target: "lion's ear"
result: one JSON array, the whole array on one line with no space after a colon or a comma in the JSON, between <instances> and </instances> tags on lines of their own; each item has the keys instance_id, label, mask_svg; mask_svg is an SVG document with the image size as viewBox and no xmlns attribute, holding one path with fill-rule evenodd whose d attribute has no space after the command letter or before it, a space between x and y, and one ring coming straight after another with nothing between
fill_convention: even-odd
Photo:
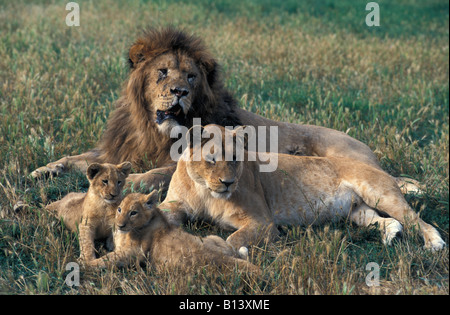
<instances>
[{"instance_id":1,"label":"lion's ear","mask_svg":"<svg viewBox=\"0 0 450 315\"><path fill-rule=\"evenodd\" d=\"M102 171L103 167L101 164L95 163L93 163L89 165L86 172L87 178L91 181Z\"/></svg>"},{"instance_id":2,"label":"lion's ear","mask_svg":"<svg viewBox=\"0 0 450 315\"><path fill-rule=\"evenodd\" d=\"M142 44L135 44L130 48L129 55L129 60L131 68L135 68L137 64L144 60L144 45Z\"/></svg>"},{"instance_id":3,"label":"lion's ear","mask_svg":"<svg viewBox=\"0 0 450 315\"><path fill-rule=\"evenodd\" d=\"M211 59L203 61L203 65L205 69L207 81L210 87L212 87L215 83L219 74L219 66L215 60L211 58Z\"/></svg>"}]
</instances>

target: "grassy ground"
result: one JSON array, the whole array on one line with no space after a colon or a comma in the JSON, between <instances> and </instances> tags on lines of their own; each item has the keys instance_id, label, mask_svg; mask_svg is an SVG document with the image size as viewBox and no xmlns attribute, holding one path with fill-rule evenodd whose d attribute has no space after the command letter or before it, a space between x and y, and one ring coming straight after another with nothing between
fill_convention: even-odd
<instances>
[{"instance_id":1,"label":"grassy ground","mask_svg":"<svg viewBox=\"0 0 450 315\"><path fill-rule=\"evenodd\" d=\"M81 14L80 27L65 26L65 1L0 1L0 293L101 294L244 294L449 294L449 267L448 250L435 254L423 250L421 238L416 231L406 232L402 240L389 247L382 245L379 233L373 228L358 229L347 222L313 228L284 228L284 235L276 245L253 248L251 260L265 270L261 279L236 273L226 274L210 269L157 273L149 267L111 271L81 271L81 286L71 288L65 284L66 264L77 259L79 252L77 237L41 208L71 191L86 191L88 182L81 173L35 182L28 177L32 170L64 155L81 153L92 147L100 136L127 74L125 58L127 49L145 25L177 25L204 38L223 67L226 84L243 107L274 119L325 126L346 132L369 145L377 154L384 168L393 175L406 174L419 180L427 186L424 196L405 196L426 221L435 225L448 244L449 217L449 4L442 0L419 0L379 1L381 27L371 29L365 25L366 1L296 0L282 1L196 1L194 5L176 1L79 1ZM374 261L380 268L380 287L366 286L366 265ZM195 222L186 227L191 233L227 235L213 226ZM20 200L28 205L15 214L13 207Z\"/></svg>"}]
</instances>

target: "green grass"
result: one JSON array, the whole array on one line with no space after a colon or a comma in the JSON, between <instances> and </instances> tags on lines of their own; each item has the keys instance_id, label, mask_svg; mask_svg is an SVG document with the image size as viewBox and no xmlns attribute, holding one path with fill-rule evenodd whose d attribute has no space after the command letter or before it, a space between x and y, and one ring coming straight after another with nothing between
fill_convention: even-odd
<instances>
[{"instance_id":1,"label":"green grass","mask_svg":"<svg viewBox=\"0 0 450 315\"><path fill-rule=\"evenodd\" d=\"M79 252L77 235L68 231L61 222L46 213L42 207L72 191L86 191L88 183L83 174L76 173L37 182L28 178L32 170L62 156L81 153L94 146L101 134L127 75L126 50L145 26L171 24L195 33L203 38L222 66L225 82L243 107L273 119L324 126L343 131L369 145L378 156L384 169L394 175L406 174L419 180L427 186L424 196L407 196L408 200L427 222L434 224L448 244L449 217L449 4L442 0L379 1L381 27L369 29L364 23L366 1L305 1L233 0L184 2L172 0L146 1L80 1L81 27L66 27L66 1L0 1L0 293L27 294L286 294L449 294L449 271L448 250L435 254L422 250L422 240L417 231L406 231L402 240L389 247L382 246L380 234L373 228L357 228L346 222L313 228L286 228L277 244L252 249L251 260L265 269L262 278L254 278L237 273L223 274L217 270L206 269L158 273L150 268L134 268L115 271L81 271L81 286L72 288L65 284L66 264L77 259ZM366 266L370 261L380 265L381 287L371 289L365 285ZM185 229L200 235L213 234L228 235L216 227L203 223L191 222ZM17 214L12 209L19 200L29 205Z\"/></svg>"}]
</instances>

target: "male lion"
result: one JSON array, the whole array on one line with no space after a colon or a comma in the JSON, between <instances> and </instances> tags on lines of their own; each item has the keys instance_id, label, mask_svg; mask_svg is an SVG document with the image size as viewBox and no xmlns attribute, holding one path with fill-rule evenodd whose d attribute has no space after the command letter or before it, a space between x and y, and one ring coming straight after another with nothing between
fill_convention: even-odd
<instances>
[{"instance_id":1,"label":"male lion","mask_svg":"<svg viewBox=\"0 0 450 315\"><path fill-rule=\"evenodd\" d=\"M149 186L164 182L168 184L175 169L176 162L170 158L170 147L177 140L169 137L173 127L182 126L189 128L193 125L193 118L201 118L201 125L214 124L229 126L245 125L266 127L273 126L278 127L278 152L299 155L329 157L346 157L372 166L377 169L381 170L376 157L369 147L344 133L323 127L287 123L270 120L239 108L231 94L224 87L220 75L219 66L200 39L171 28L167 28L159 30L150 29L132 45L129 51L130 74L116 108L108 120L106 131L94 149L80 155L66 157L32 171L32 177L39 177L43 174L58 174L74 168L84 171L89 163L98 162L119 163L130 160L136 169L144 170L146 162L157 168L143 174L130 174L129 181L138 183L142 181ZM399 177L398 184L406 189L411 186ZM270 134L266 133L266 143L269 143Z\"/></svg>"},{"instance_id":2,"label":"male lion","mask_svg":"<svg viewBox=\"0 0 450 315\"><path fill-rule=\"evenodd\" d=\"M446 245L435 228L421 220L408 204L394 179L382 170L356 160L342 157L309 157L278 154L278 170L274 172L259 172L259 158L254 154L255 161L249 160L250 152L244 151L244 160L239 160L236 155L239 145L245 147L247 138L237 137L243 126L231 131L219 126L208 125L204 128L201 142L189 141L190 145L184 152L183 157L179 160L171 181L166 198L160 207L170 210L168 217L171 222L177 224L184 222L187 216L210 219L223 227L236 230L226 241L242 254L242 248L258 242L262 237L270 239L278 233L274 225L309 225L332 221L338 218L348 217L357 224L367 226L376 222L384 232L383 240L387 245L402 229L402 223L418 224L425 241L425 248L438 251ZM226 152L234 153L231 161L225 161ZM391 217L387 218L379 216L375 209L383 212ZM200 159L196 161L194 157L196 150L201 150ZM226 133L231 133L232 142L226 140ZM220 130L221 137L214 130ZM274 153L262 153L269 156Z\"/></svg>"},{"instance_id":3,"label":"male lion","mask_svg":"<svg viewBox=\"0 0 450 315\"><path fill-rule=\"evenodd\" d=\"M260 270L257 266L236 257L230 246L220 237L213 235L201 238L190 234L179 228L170 225L165 217L157 206L158 195L156 190L148 195L133 193L126 196L116 211L114 236L115 250L97 259L86 262L88 266L105 268L109 265L126 266L135 262L143 262L147 260L154 266L161 269L179 267L184 268L190 265L202 265L213 264L230 268L238 267L251 272L259 274Z\"/></svg>"}]
</instances>

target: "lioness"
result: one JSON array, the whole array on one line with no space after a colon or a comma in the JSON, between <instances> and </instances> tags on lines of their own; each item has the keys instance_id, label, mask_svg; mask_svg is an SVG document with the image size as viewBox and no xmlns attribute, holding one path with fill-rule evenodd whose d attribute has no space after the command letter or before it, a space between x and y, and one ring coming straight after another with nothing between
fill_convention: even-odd
<instances>
[{"instance_id":1,"label":"lioness","mask_svg":"<svg viewBox=\"0 0 450 315\"><path fill-rule=\"evenodd\" d=\"M167 186L176 167L176 162L170 157L170 148L177 139L169 136L179 126L192 127L194 118L201 118L201 125L214 124L229 126L250 125L256 127L278 126L278 143L277 152L296 155L331 157L344 157L365 163L381 170L376 157L368 146L342 132L322 127L281 122L268 119L240 108L232 95L224 86L219 65L207 49L201 39L170 27L161 29L149 29L131 46L128 54L129 58L130 73L115 111L111 113L105 132L94 149L80 155L66 157L39 168L32 172L32 177L39 177L45 174L59 174L74 168L84 171L89 163L99 162L118 163L126 161L132 162L134 167L149 172L129 175L128 181L157 187L161 182ZM416 186L398 177L398 184L405 190L417 190ZM270 133L267 132L265 141L268 150L274 151L274 148L268 148ZM148 171L149 164L158 169Z\"/></svg>"},{"instance_id":2,"label":"lioness","mask_svg":"<svg viewBox=\"0 0 450 315\"><path fill-rule=\"evenodd\" d=\"M237 161L235 154L232 161L225 161L225 152L236 152L237 145L246 145L248 138L237 137L241 128L226 131L223 127L210 125L204 128L201 143L196 144L190 139L190 144L179 161L168 190L167 196L160 207L171 210L168 215L170 221L176 224L183 223L187 216L208 218L224 227L238 230L228 237L227 241L237 250L256 242L262 237L272 238L277 232L275 225L305 225L318 224L347 216L356 224L364 226L378 222L384 232L383 241L388 244L402 229L401 223L408 222L419 225L425 241L425 248L436 250L442 249L445 245L436 229L419 218L404 198L395 180L389 175L381 170L353 159L333 157L307 157L278 154L278 171L265 173L259 171L260 160L248 161L249 152L245 151L244 161ZM221 138L216 133L212 139L208 139L208 134L213 128L221 130ZM194 161L193 156L196 150L202 150L201 160ZM374 209L380 210L391 217L382 218ZM225 140L226 133L231 133L233 141ZM205 152L206 143L213 145Z\"/></svg>"},{"instance_id":3,"label":"lioness","mask_svg":"<svg viewBox=\"0 0 450 315\"><path fill-rule=\"evenodd\" d=\"M122 200L122 191L125 181L131 170L131 163L125 162L118 165L114 165L106 163L102 164L93 163L87 168L86 175L90 183L90 186L87 193L70 193L60 200L49 204L46 208L62 218L64 223L71 231L79 231L80 257L85 260L90 260L95 259L94 239L107 239L107 246L112 250L112 229L115 213L118 206Z\"/></svg>"},{"instance_id":4,"label":"lioness","mask_svg":"<svg viewBox=\"0 0 450 315\"><path fill-rule=\"evenodd\" d=\"M125 266L135 262L143 262L147 260L155 267L162 268L185 267L189 265L210 264L232 268L236 266L252 272L260 273L259 268L252 264L236 257L233 250L224 240L217 236L197 237L169 224L165 217L157 206L158 193L154 191L148 195L134 193L127 195L117 209L115 220L115 230L114 234L115 250L97 259L87 262L87 265L105 268L109 265Z\"/></svg>"}]
</instances>

